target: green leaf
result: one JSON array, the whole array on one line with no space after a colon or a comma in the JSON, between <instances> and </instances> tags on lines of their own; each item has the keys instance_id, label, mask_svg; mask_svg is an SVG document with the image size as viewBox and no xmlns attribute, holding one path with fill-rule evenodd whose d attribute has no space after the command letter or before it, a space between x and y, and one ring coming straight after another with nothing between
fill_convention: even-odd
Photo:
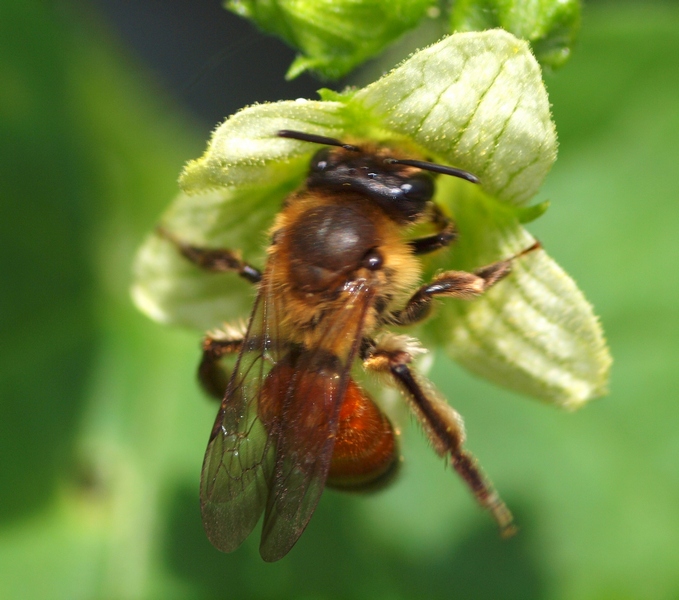
<instances>
[{"instance_id":1,"label":"green leaf","mask_svg":"<svg viewBox=\"0 0 679 600\"><path fill-rule=\"evenodd\" d=\"M252 21L264 31L276 35L301 52L289 69L287 78L292 79L308 69L326 78L336 79L344 75L361 63L377 54L406 31L418 24L428 9L435 4L435 0L371 0L365 1L345 0L228 0L225 5L229 10Z\"/></svg>"},{"instance_id":2,"label":"green leaf","mask_svg":"<svg viewBox=\"0 0 679 600\"><path fill-rule=\"evenodd\" d=\"M568 59L580 28L581 14L580 0L533 0L529 2L522 0L457 0L451 13L451 30L456 31L480 31L500 27L531 43L534 53L542 65L554 68L562 66Z\"/></svg>"},{"instance_id":3,"label":"green leaf","mask_svg":"<svg viewBox=\"0 0 679 600\"><path fill-rule=\"evenodd\" d=\"M550 205L549 199L534 205L517 208L517 218L520 223L525 224L532 222L542 216L548 209Z\"/></svg>"}]
</instances>

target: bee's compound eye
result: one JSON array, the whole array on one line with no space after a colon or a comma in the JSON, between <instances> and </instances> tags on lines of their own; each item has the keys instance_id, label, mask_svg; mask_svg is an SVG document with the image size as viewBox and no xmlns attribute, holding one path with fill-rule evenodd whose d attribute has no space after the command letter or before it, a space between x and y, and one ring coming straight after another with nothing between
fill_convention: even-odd
<instances>
[{"instance_id":1,"label":"bee's compound eye","mask_svg":"<svg viewBox=\"0 0 679 600\"><path fill-rule=\"evenodd\" d=\"M331 151L331 148L327 147L318 151L313 157L310 164L310 170L313 172L322 172L326 170L328 166L328 162Z\"/></svg>"},{"instance_id":2,"label":"bee's compound eye","mask_svg":"<svg viewBox=\"0 0 679 600\"><path fill-rule=\"evenodd\" d=\"M426 173L419 173L409 178L405 183L403 183L400 187L405 198L420 202L426 202L432 199L434 192L434 183L431 177Z\"/></svg>"}]
</instances>

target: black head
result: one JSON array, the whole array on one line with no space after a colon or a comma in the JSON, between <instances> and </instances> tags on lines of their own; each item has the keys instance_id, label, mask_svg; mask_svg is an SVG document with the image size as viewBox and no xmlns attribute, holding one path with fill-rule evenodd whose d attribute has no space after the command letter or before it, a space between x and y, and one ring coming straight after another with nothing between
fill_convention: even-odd
<instances>
[{"instance_id":1,"label":"black head","mask_svg":"<svg viewBox=\"0 0 679 600\"><path fill-rule=\"evenodd\" d=\"M401 222L415 221L425 211L426 205L432 199L435 189L433 180L429 172L441 173L463 178L476 184L479 180L471 173L451 167L423 161L395 159L385 147L370 151L364 151L358 147L335 139L294 131L283 130L278 132L279 137L291 138L336 147L320 149L312 158L307 183L308 188L323 188L340 191L353 191L370 197L395 220Z\"/></svg>"}]
</instances>

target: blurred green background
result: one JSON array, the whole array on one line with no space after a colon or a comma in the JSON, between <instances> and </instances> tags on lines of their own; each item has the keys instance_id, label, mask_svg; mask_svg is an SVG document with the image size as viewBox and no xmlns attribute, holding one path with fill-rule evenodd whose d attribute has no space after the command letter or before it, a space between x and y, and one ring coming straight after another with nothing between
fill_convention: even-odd
<instances>
[{"instance_id":1,"label":"blurred green background","mask_svg":"<svg viewBox=\"0 0 679 600\"><path fill-rule=\"evenodd\" d=\"M319 84L307 78L290 85L281 80L292 54L210 2L211 18L191 23L199 37L188 39L177 26L194 3L151 3L159 18L116 20L138 3L52 3L29 0L4 0L0 5L0 320L2 359L0 370L0 598L126 599L131 598L387 598L648 599L679 598L679 276L679 185L677 174L679 123L679 7L675 2L593 2L586 6L581 39L568 66L546 78L560 139L560 157L537 200L551 199L550 211L530 228L583 289L601 317L615 359L610 395L571 415L478 381L439 356L430 376L467 420L469 444L515 513L522 530L512 541L499 540L493 524L431 451L417 428L404 423L405 472L392 488L374 497L354 497L327 492L300 543L279 564L264 564L258 556L256 535L232 556L216 552L203 535L197 499L200 465L215 410L193 382L200 333L165 329L137 313L129 301L130 266L135 249L174 194L180 165L201 153L211 126L240 106L253 101L311 95ZM222 41L212 23L230 19L232 36ZM225 52L213 65L198 53ZM146 40L144 60L129 44ZM168 76L159 70L163 59L176 69ZM174 50L169 58L160 59L163 46ZM156 26L172 13L166 29Z\"/></svg>"}]
</instances>

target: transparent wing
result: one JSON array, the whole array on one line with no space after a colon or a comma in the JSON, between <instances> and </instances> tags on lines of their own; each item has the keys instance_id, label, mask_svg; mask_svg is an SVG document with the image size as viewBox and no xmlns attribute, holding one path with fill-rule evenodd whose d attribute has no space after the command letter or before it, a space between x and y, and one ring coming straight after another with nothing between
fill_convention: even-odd
<instances>
[{"instance_id":1,"label":"transparent wing","mask_svg":"<svg viewBox=\"0 0 679 600\"><path fill-rule=\"evenodd\" d=\"M207 535L214 546L225 552L232 552L243 542L255 526L265 507L275 460L276 429L267 428L258 415L258 404L268 373L286 351L278 326L280 319L277 299L271 292L269 280L265 273L252 313L243 345L214 425L203 463L200 491L202 518Z\"/></svg>"},{"instance_id":2,"label":"transparent wing","mask_svg":"<svg viewBox=\"0 0 679 600\"><path fill-rule=\"evenodd\" d=\"M308 524L323 491L332 455L337 427L339 410L349 378L350 369L360 347L366 315L374 297L374 291L369 282L361 280L347 285L343 291L344 301L340 309L324 316L316 330L318 347L299 350L289 355L291 371L282 401L277 436L276 459L271 481L262 532L260 552L265 561L279 560L292 548Z\"/></svg>"}]
</instances>

